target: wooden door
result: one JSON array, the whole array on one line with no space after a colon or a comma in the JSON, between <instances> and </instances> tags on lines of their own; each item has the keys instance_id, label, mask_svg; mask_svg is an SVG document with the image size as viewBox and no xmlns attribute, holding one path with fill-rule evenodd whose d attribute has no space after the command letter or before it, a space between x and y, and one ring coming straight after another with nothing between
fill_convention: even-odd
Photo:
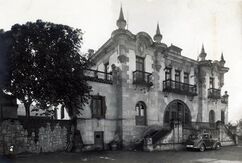
<instances>
[{"instance_id":1,"label":"wooden door","mask_svg":"<svg viewBox=\"0 0 242 163\"><path fill-rule=\"evenodd\" d=\"M94 141L95 149L98 150L103 150L104 148L104 135L103 131L95 131L94 134Z\"/></svg>"}]
</instances>

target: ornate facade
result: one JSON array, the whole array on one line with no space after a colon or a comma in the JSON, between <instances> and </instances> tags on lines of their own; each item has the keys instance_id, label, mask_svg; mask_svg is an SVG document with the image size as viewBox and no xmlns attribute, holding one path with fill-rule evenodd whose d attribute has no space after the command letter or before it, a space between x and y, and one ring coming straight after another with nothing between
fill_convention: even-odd
<instances>
[{"instance_id":1,"label":"ornate facade","mask_svg":"<svg viewBox=\"0 0 242 163\"><path fill-rule=\"evenodd\" d=\"M118 28L112 32L110 39L105 42L96 52L90 51L90 57L95 65L91 69L86 72L87 79L92 87L92 98L84 110L83 114L79 117L78 126L82 136L84 144L102 148L102 147L116 139L121 140L123 146L128 146L134 139L143 137L145 130L151 126L157 126L163 128L169 128L174 121L178 121L184 126L188 126L195 122L201 122L214 123L218 121L228 122L228 94L221 95L221 90L224 84L224 74L230 69L225 66L225 61L222 53L220 61L212 61L206 59L206 53L203 46L198 60L194 60L181 55L182 49L172 44L169 46L162 42L162 35L160 32L159 25L157 25L156 33L153 38L145 32L141 32L134 34L126 29L126 21L121 7L119 18L116 23Z\"/></svg>"}]
</instances>

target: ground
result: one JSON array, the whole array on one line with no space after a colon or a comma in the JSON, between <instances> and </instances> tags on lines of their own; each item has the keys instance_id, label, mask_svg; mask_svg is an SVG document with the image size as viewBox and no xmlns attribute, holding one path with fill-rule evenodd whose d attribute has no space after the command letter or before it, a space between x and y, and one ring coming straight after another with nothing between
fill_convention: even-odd
<instances>
[{"instance_id":1,"label":"ground","mask_svg":"<svg viewBox=\"0 0 242 163\"><path fill-rule=\"evenodd\" d=\"M74 153L66 153L62 152L58 153L53 153L34 155L32 154L18 155L14 163L83 163L81 162L88 163L190 163L188 162L195 163L207 162L212 163L242 163L242 145L237 146L223 147L222 149L217 151L215 150L208 150L204 152L192 151L174 151L152 152L128 151L106 151L96 152ZM5 163L3 160L0 160L0 163ZM11 162L6 162L7 163Z\"/></svg>"}]
</instances>

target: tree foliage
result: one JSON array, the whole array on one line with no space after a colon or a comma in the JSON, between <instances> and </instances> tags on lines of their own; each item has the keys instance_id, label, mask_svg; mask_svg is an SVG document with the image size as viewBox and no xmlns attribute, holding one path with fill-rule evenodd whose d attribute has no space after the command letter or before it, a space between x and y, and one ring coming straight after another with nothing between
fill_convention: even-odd
<instances>
[{"instance_id":1,"label":"tree foliage","mask_svg":"<svg viewBox=\"0 0 242 163\"><path fill-rule=\"evenodd\" d=\"M34 102L41 106L42 110L51 106L60 104L67 108L70 116L74 116L79 113L82 106L86 104L89 97L90 88L84 78L84 71L90 64L85 56L80 55L80 51L82 40L82 34L81 30L72 28L66 25L56 24L39 20L35 22L28 22L22 25L17 24L13 25L9 33L11 40L11 46L9 46L8 54L10 55L11 67L11 83L7 90L17 97L20 100L24 103L28 116L29 114L29 107Z\"/></svg>"}]
</instances>

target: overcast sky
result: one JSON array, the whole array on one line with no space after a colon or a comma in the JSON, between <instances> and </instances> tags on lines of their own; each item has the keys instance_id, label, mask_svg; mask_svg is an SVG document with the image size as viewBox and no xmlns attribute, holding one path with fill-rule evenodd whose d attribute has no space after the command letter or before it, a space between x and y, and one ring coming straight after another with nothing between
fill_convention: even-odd
<instances>
[{"instance_id":1,"label":"overcast sky","mask_svg":"<svg viewBox=\"0 0 242 163\"><path fill-rule=\"evenodd\" d=\"M231 69L225 76L225 84L221 92L227 90L229 94L229 121L234 121L242 118L242 0L121 0L29 0L0 0L0 29L9 30L13 24L17 23L21 24L30 21L35 21L36 19L69 25L75 28L80 28L84 33L84 38L82 51L85 52L90 48L96 50L111 36L111 32L116 28L116 21L118 17L121 3L122 3L125 18L128 22L128 29L135 34L141 31L145 31L153 37L156 27L157 22L159 22L161 31L163 38L162 42L168 45L173 44L183 49L182 55L196 59L200 51L203 42L207 53L207 59L219 60L222 52L226 61L225 65Z\"/></svg>"}]
</instances>

